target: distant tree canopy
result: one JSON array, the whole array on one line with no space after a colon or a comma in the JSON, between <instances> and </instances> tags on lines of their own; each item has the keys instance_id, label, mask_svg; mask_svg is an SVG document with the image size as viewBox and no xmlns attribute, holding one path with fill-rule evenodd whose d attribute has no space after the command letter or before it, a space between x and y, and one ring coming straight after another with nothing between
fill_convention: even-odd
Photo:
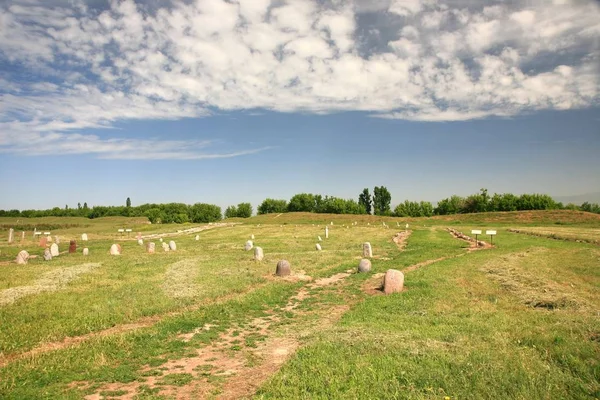
<instances>
[{"instance_id":1,"label":"distant tree canopy","mask_svg":"<svg viewBox=\"0 0 600 400\"><path fill-rule=\"evenodd\" d=\"M385 186L375 187L373 197L366 188L360 194L357 200L303 193L294 195L289 201L266 198L258 208L258 214L278 213L298 211L321 213L346 214L367 214L372 203L376 215L390 215L402 217L412 217L483 212L541 210L567 209L596 213L600 214L600 204L585 202L579 206L572 204L563 205L545 194L529 194L515 195L510 193L489 195L487 189L482 189L477 193L464 197L454 195L438 202L435 208L428 202L405 201L397 205L392 213L390 209L391 195ZM57 207L45 210L0 210L0 217L21 217L28 218L52 216L61 217L78 217L95 218L116 216L147 217L151 223L207 223L222 220L221 208L215 205L203 203L188 205L181 203L155 204L144 204L136 207L118 206L99 206L89 207L85 201L82 207L80 202L75 209L67 205L63 208ZM225 218L239 217L248 219L252 214L252 207L250 203L240 203L225 210Z\"/></svg>"},{"instance_id":2,"label":"distant tree canopy","mask_svg":"<svg viewBox=\"0 0 600 400\"><path fill-rule=\"evenodd\" d=\"M233 218L237 217L242 218L247 218L251 217L252 213L252 207L250 203L241 203L236 206L230 206L226 209L225 214L225 218Z\"/></svg>"},{"instance_id":3,"label":"distant tree canopy","mask_svg":"<svg viewBox=\"0 0 600 400\"><path fill-rule=\"evenodd\" d=\"M67 217L84 217L92 219L96 218L118 216L141 217L147 217L151 223L183 223L187 222L204 223L218 221L222 219L221 208L215 205L202 203L197 203L193 205L188 205L181 203L155 204L144 204L136 207L116 206L97 206L90 208L85 202L83 207L62 209L58 207L47 210L25 210L21 211L17 210L6 211L0 210L0 216L15 217L44 217L48 216Z\"/></svg>"},{"instance_id":4,"label":"distant tree canopy","mask_svg":"<svg viewBox=\"0 0 600 400\"><path fill-rule=\"evenodd\" d=\"M359 197L358 203L365 208L366 212L366 214L371 214L372 212L372 202L371 204L372 199L368 188L364 188Z\"/></svg>"},{"instance_id":5,"label":"distant tree canopy","mask_svg":"<svg viewBox=\"0 0 600 400\"><path fill-rule=\"evenodd\" d=\"M375 187L373 193L373 203L374 211L375 215L391 215L390 203L391 205L391 195L387 188L383 186L379 187Z\"/></svg>"},{"instance_id":6,"label":"distant tree canopy","mask_svg":"<svg viewBox=\"0 0 600 400\"><path fill-rule=\"evenodd\" d=\"M259 206L257 212L259 214L279 213L283 213L287 211L288 204L286 200L279 200L267 198Z\"/></svg>"}]
</instances>

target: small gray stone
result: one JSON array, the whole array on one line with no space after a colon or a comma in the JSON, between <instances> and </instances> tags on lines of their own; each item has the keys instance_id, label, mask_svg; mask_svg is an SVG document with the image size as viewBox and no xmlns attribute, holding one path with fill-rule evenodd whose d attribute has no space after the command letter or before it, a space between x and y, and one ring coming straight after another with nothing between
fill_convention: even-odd
<instances>
[{"instance_id":1,"label":"small gray stone","mask_svg":"<svg viewBox=\"0 0 600 400\"><path fill-rule=\"evenodd\" d=\"M88 241L88 237L86 233L83 233L81 236L81 240L84 241Z\"/></svg>"},{"instance_id":2,"label":"small gray stone","mask_svg":"<svg viewBox=\"0 0 600 400\"><path fill-rule=\"evenodd\" d=\"M87 248L83 248L82 252L83 254L83 256L88 256L89 254L89 249Z\"/></svg>"},{"instance_id":3,"label":"small gray stone","mask_svg":"<svg viewBox=\"0 0 600 400\"><path fill-rule=\"evenodd\" d=\"M257 261L262 261L264 257L263 249L262 248L257 246L257 247L254 248L254 259Z\"/></svg>"},{"instance_id":4,"label":"small gray stone","mask_svg":"<svg viewBox=\"0 0 600 400\"><path fill-rule=\"evenodd\" d=\"M287 276L291 274L291 267L290 263L286 260L282 260L277 263L276 272L275 274L278 276Z\"/></svg>"},{"instance_id":5,"label":"small gray stone","mask_svg":"<svg viewBox=\"0 0 600 400\"><path fill-rule=\"evenodd\" d=\"M371 242L367 242L363 243L363 257L366 258L371 258L373 257L372 252L372 247L370 243Z\"/></svg>"},{"instance_id":6,"label":"small gray stone","mask_svg":"<svg viewBox=\"0 0 600 400\"><path fill-rule=\"evenodd\" d=\"M175 242L171 240L168 245L170 250L174 251L178 248L177 247Z\"/></svg>"},{"instance_id":7,"label":"small gray stone","mask_svg":"<svg viewBox=\"0 0 600 400\"><path fill-rule=\"evenodd\" d=\"M163 242L162 245L163 250L166 252L170 251L169 245L167 243Z\"/></svg>"},{"instance_id":8,"label":"small gray stone","mask_svg":"<svg viewBox=\"0 0 600 400\"><path fill-rule=\"evenodd\" d=\"M196 235L195 238L196 241L199 241L200 238L199 235Z\"/></svg>"},{"instance_id":9,"label":"small gray stone","mask_svg":"<svg viewBox=\"0 0 600 400\"><path fill-rule=\"evenodd\" d=\"M317 251L321 251L322 249L320 244L318 243L317 242L316 246L315 246Z\"/></svg>"},{"instance_id":10,"label":"small gray stone","mask_svg":"<svg viewBox=\"0 0 600 400\"><path fill-rule=\"evenodd\" d=\"M51 253L52 257L56 257L59 256L59 250L58 245L57 243L53 243L50 248Z\"/></svg>"},{"instance_id":11,"label":"small gray stone","mask_svg":"<svg viewBox=\"0 0 600 400\"><path fill-rule=\"evenodd\" d=\"M250 240L248 240L245 245L245 251L248 251L252 249L253 247L253 242Z\"/></svg>"},{"instance_id":12,"label":"small gray stone","mask_svg":"<svg viewBox=\"0 0 600 400\"><path fill-rule=\"evenodd\" d=\"M361 273L366 273L371 271L371 269L372 265L370 260L366 259L361 259L358 266L358 272Z\"/></svg>"},{"instance_id":13,"label":"small gray stone","mask_svg":"<svg viewBox=\"0 0 600 400\"><path fill-rule=\"evenodd\" d=\"M51 261L52 259L52 254L50 250L51 249L46 248L44 251L44 253L43 257L45 261Z\"/></svg>"},{"instance_id":14,"label":"small gray stone","mask_svg":"<svg viewBox=\"0 0 600 400\"><path fill-rule=\"evenodd\" d=\"M29 254L27 251L23 250L21 250L18 254L16 258L16 263L19 264L27 264L27 262L29 258Z\"/></svg>"},{"instance_id":15,"label":"small gray stone","mask_svg":"<svg viewBox=\"0 0 600 400\"><path fill-rule=\"evenodd\" d=\"M400 271L393 269L389 269L385 274L383 281L383 290L385 294L389 294L403 291L404 278L404 274Z\"/></svg>"}]
</instances>

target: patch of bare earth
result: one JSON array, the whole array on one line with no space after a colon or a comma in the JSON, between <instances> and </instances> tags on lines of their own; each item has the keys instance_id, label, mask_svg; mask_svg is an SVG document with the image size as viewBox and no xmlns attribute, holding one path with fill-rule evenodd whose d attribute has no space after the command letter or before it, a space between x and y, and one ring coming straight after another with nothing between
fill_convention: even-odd
<instances>
[{"instance_id":1,"label":"patch of bare earth","mask_svg":"<svg viewBox=\"0 0 600 400\"><path fill-rule=\"evenodd\" d=\"M447 228L447 230L454 238L465 241L465 242L469 243L469 247L468 251L471 251L484 249L488 249L493 247L491 244L480 240L476 240L470 236L466 235L459 231L452 228Z\"/></svg>"},{"instance_id":2,"label":"patch of bare earth","mask_svg":"<svg viewBox=\"0 0 600 400\"><path fill-rule=\"evenodd\" d=\"M392 240L394 241L394 242L401 251L406 247L407 241L410 236L412 233L412 231L403 231L395 234Z\"/></svg>"},{"instance_id":3,"label":"patch of bare earth","mask_svg":"<svg viewBox=\"0 0 600 400\"><path fill-rule=\"evenodd\" d=\"M216 396L221 399L236 399L250 396L292 356L300 345L300 338L311 330L322 329L338 320L344 312L348 310L349 305L338 306L326 304L319 306L317 311L301 311L297 309L303 301L317 295L313 290L338 284L351 274L352 270L327 277L318 279L302 288L291 297L282 309L270 311L267 315L255 318L246 323L235 326L222 333L209 345L195 350L196 355L168 361L157 367L144 367L141 375L150 375L140 380L129 383L113 383L104 386L95 393L85 397L89 400L103 399L102 392L127 393L110 398L133 399L143 390L159 390L158 394L177 399L204 398L211 396ZM191 382L182 385L164 384L163 380L171 374L189 374ZM184 341L190 341L196 333L212 329L214 325L205 325L190 333L183 334L177 337ZM293 317L305 317L309 315L313 323L306 324Z\"/></svg>"},{"instance_id":4,"label":"patch of bare earth","mask_svg":"<svg viewBox=\"0 0 600 400\"><path fill-rule=\"evenodd\" d=\"M78 345L88 340L99 337L103 337L127 332L152 326L165 318L180 315L185 312L194 311L207 304L205 302L186 307L183 309L163 314L141 318L132 323L122 324L118 325L99 331L73 337L67 337L60 341L43 343L31 350L19 353L14 353L5 355L0 353L0 368L1 368L15 361L34 357L41 354L52 351L60 350ZM264 283L253 287L245 292L230 294L216 298L212 303L217 304L226 302L236 298L242 297L264 286Z\"/></svg>"}]
</instances>

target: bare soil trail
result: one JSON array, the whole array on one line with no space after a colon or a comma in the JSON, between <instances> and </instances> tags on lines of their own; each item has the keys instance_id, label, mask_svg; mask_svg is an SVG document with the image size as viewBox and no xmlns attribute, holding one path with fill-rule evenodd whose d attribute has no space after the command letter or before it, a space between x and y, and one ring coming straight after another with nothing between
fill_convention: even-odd
<instances>
[{"instance_id":1,"label":"bare soil trail","mask_svg":"<svg viewBox=\"0 0 600 400\"><path fill-rule=\"evenodd\" d=\"M267 315L244 322L227 330L205 347L195 349L195 355L175 360L170 360L157 367L145 367L142 371L142 375L149 375L143 379L129 383L113 383L104 386L93 394L85 397L89 400L97 400L105 398L101 393L124 393L110 398L132 399L144 391L150 391L154 393L178 399L203 398L211 395L221 399L235 399L251 395L293 355L300 346L302 337L332 324L340 318L342 314L350 308L349 302L343 305L335 304L320 304L318 308L298 309L308 299L319 300L321 289L341 284L353 272L349 271L318 279L298 290L282 308L270 311ZM215 327L210 325L206 325L190 333L179 335L181 341L189 341L198 333ZM168 383L170 376L185 376L189 382L179 385Z\"/></svg>"}]
</instances>

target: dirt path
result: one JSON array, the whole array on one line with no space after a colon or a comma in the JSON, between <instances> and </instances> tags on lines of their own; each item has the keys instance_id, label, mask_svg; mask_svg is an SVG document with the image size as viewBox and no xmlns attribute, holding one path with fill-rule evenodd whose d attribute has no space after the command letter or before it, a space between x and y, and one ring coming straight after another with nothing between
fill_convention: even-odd
<instances>
[{"instance_id":1,"label":"dirt path","mask_svg":"<svg viewBox=\"0 0 600 400\"><path fill-rule=\"evenodd\" d=\"M213 223L206 225L187 229L183 230L179 230L175 232L144 235L142 235L142 239L146 240L147 239L155 239L167 237L178 236L196 233L206 230L222 227L228 227L235 226L241 223ZM126 240L137 240L134 238L129 238Z\"/></svg>"},{"instance_id":2,"label":"dirt path","mask_svg":"<svg viewBox=\"0 0 600 400\"><path fill-rule=\"evenodd\" d=\"M269 312L267 316L259 317L233 327L224 332L208 346L196 350L196 355L174 360L170 360L156 368L145 367L142 371L146 378L129 383L115 383L106 385L93 394L85 397L89 400L103 399L102 392L125 393L110 398L133 399L143 391L156 391L155 394L180 399L203 398L213 394L222 399L235 399L251 395L292 356L300 346L301 336L334 323L349 309L349 305L320 305L317 310L306 311L298 309L306 299L319 296L318 289L339 284L353 272L351 270L324 278L318 279L302 288L295 293L282 308ZM178 336L181 341L190 341L196 333L215 328L208 324L190 333ZM181 377L185 376L188 382L181 385L169 384L170 379L177 376ZM307 324L305 319L309 315L311 322Z\"/></svg>"},{"instance_id":3,"label":"dirt path","mask_svg":"<svg viewBox=\"0 0 600 400\"><path fill-rule=\"evenodd\" d=\"M157 315L141 318L131 323L121 324L102 330L79 336L67 337L60 341L42 343L30 350L20 353L0 354L0 368L18 360L29 358L48 352L67 348L78 345L94 338L101 337L128 332L133 330L151 327L165 318L178 316L186 312L194 311L208 304L207 302L203 302L189 306L179 310ZM225 295L217 298L210 302L210 304L220 304L238 298L240 298L265 286L266 282L255 286L246 291L238 293Z\"/></svg>"},{"instance_id":4,"label":"dirt path","mask_svg":"<svg viewBox=\"0 0 600 400\"><path fill-rule=\"evenodd\" d=\"M392 239L399 249L401 252L406 247L408 238L409 238L412 233L412 231L406 231L398 232Z\"/></svg>"},{"instance_id":5,"label":"dirt path","mask_svg":"<svg viewBox=\"0 0 600 400\"><path fill-rule=\"evenodd\" d=\"M488 249L493 247L491 244L484 241L478 240L477 241L473 238L467 235L466 235L459 231L452 228L445 229L455 238L469 243L470 247L468 250L471 251L484 249Z\"/></svg>"}]
</instances>

